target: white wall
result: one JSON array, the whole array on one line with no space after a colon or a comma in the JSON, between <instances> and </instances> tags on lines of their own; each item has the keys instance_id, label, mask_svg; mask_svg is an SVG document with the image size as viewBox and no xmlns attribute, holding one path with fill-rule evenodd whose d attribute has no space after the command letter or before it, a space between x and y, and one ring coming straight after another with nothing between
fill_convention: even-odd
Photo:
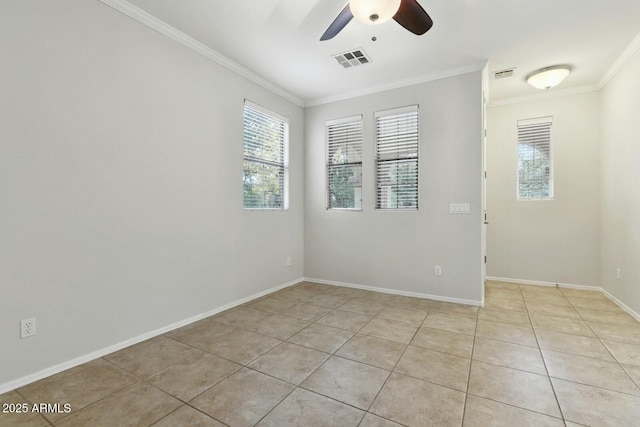
<instances>
[{"instance_id":1,"label":"white wall","mask_svg":"<svg viewBox=\"0 0 640 427\"><path fill-rule=\"evenodd\" d=\"M481 72L467 74L404 88L309 108L305 111L305 276L318 279L481 302L482 283L481 270L481 165L482 159ZM407 212L375 211L373 125L373 112L419 103L420 126L419 211ZM364 114L363 169L363 212L326 211L325 121L357 114ZM471 203L471 215L448 214L450 202ZM435 264L442 266L442 277L435 277L433 273Z\"/></svg>"},{"instance_id":2,"label":"white wall","mask_svg":"<svg viewBox=\"0 0 640 427\"><path fill-rule=\"evenodd\" d=\"M601 273L603 287L637 313L640 313L640 169L639 165L640 149L640 52L636 51L628 63L604 88L601 95L602 109L602 145L601 158L602 180L602 207L601 220L602 252ZM620 280L616 278L616 268L621 268Z\"/></svg>"},{"instance_id":3,"label":"white wall","mask_svg":"<svg viewBox=\"0 0 640 427\"><path fill-rule=\"evenodd\" d=\"M514 279L592 286L600 286L600 204L599 93L590 93L552 98L488 108L487 166L487 203L489 224L487 228L487 276ZM553 116L552 135L552 146L554 189L554 199L547 201L517 201L517 123L519 119Z\"/></svg>"},{"instance_id":4,"label":"white wall","mask_svg":"<svg viewBox=\"0 0 640 427\"><path fill-rule=\"evenodd\" d=\"M303 271L303 110L261 88L99 2L81 0L63 1L3 1L0 14L0 212L0 386L5 383L302 277ZM243 212L242 207L242 111L244 97L290 118L291 201L289 212ZM37 317L37 336L19 340L19 320ZM294 259L291 267L284 266L287 255Z\"/></svg>"}]
</instances>

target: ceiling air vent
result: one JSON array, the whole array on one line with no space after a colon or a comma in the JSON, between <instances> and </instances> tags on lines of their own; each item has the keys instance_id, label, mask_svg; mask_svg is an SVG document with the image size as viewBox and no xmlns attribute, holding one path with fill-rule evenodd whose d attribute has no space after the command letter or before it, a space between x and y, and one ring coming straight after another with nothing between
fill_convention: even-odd
<instances>
[{"instance_id":1,"label":"ceiling air vent","mask_svg":"<svg viewBox=\"0 0 640 427\"><path fill-rule=\"evenodd\" d=\"M360 48L355 50L341 53L333 56L339 64L345 68L350 68L361 65L370 63L371 60L364 51L364 50Z\"/></svg>"},{"instance_id":2,"label":"ceiling air vent","mask_svg":"<svg viewBox=\"0 0 640 427\"><path fill-rule=\"evenodd\" d=\"M507 69L494 72L494 78L496 79L500 79L510 77L512 77L514 73L514 68L509 68L511 69Z\"/></svg>"}]
</instances>

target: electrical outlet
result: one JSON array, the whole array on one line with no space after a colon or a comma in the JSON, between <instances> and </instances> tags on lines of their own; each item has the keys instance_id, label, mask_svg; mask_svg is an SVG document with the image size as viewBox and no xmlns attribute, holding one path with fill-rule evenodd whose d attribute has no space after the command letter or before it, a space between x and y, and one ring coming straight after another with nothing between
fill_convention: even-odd
<instances>
[{"instance_id":1,"label":"electrical outlet","mask_svg":"<svg viewBox=\"0 0 640 427\"><path fill-rule=\"evenodd\" d=\"M442 274L442 270L441 266L437 265L435 266L434 267L434 275L437 276L441 276Z\"/></svg>"},{"instance_id":2,"label":"electrical outlet","mask_svg":"<svg viewBox=\"0 0 640 427\"><path fill-rule=\"evenodd\" d=\"M287 257L286 260L286 266L291 266L292 262L291 261L291 257Z\"/></svg>"},{"instance_id":3,"label":"electrical outlet","mask_svg":"<svg viewBox=\"0 0 640 427\"><path fill-rule=\"evenodd\" d=\"M36 334L36 319L34 318L28 318L30 319L25 319L21 320L21 338L26 338L32 336Z\"/></svg>"}]
</instances>

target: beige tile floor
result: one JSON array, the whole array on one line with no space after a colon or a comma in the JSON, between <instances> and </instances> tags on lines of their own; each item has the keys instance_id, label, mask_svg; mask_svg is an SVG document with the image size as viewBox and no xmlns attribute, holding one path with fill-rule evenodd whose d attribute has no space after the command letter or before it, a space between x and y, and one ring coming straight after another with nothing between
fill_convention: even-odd
<instances>
[{"instance_id":1,"label":"beige tile floor","mask_svg":"<svg viewBox=\"0 0 640 427\"><path fill-rule=\"evenodd\" d=\"M116 426L139 425L172 426L468 426L640 426L640 323L598 292L487 282L485 308L481 308L309 283L295 286L2 395L1 403L70 403L71 414L0 414L0 426Z\"/></svg>"}]
</instances>

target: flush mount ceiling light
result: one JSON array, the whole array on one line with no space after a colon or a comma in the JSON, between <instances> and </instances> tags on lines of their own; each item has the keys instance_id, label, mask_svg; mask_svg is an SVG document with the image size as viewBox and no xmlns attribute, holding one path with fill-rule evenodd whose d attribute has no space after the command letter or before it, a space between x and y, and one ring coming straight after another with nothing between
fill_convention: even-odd
<instances>
[{"instance_id":1,"label":"flush mount ceiling light","mask_svg":"<svg viewBox=\"0 0 640 427\"><path fill-rule=\"evenodd\" d=\"M561 83L571 72L571 66L567 65L557 65L553 66L547 67L534 71L526 76L526 82L538 89L549 89Z\"/></svg>"}]
</instances>

